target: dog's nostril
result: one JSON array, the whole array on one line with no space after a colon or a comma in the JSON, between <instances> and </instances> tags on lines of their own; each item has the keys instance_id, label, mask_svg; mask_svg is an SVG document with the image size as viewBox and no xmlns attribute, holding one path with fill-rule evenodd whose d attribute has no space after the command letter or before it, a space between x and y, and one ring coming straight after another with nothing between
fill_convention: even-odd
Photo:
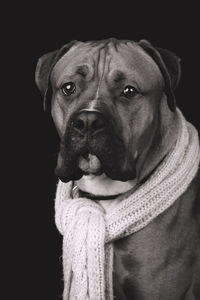
<instances>
[{"instance_id":1,"label":"dog's nostril","mask_svg":"<svg viewBox=\"0 0 200 300\"><path fill-rule=\"evenodd\" d=\"M101 118L97 118L97 119L92 121L91 124L91 129L95 131L96 130L103 129L105 125L104 120Z\"/></svg>"},{"instance_id":2,"label":"dog's nostril","mask_svg":"<svg viewBox=\"0 0 200 300\"><path fill-rule=\"evenodd\" d=\"M80 131L84 131L85 127L85 122L81 119L77 119L77 120L73 122L73 127L78 130Z\"/></svg>"},{"instance_id":3,"label":"dog's nostril","mask_svg":"<svg viewBox=\"0 0 200 300\"><path fill-rule=\"evenodd\" d=\"M74 129L82 134L84 134L87 132L91 133L92 134L96 133L96 132L101 130L104 129L105 125L105 121L104 118L101 113L97 112L86 111L82 111L73 121L73 127Z\"/></svg>"}]
</instances>

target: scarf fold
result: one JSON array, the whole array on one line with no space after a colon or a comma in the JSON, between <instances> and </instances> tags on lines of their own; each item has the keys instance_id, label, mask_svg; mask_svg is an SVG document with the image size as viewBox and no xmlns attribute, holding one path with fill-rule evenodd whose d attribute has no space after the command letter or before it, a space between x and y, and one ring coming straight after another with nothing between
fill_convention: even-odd
<instances>
[{"instance_id":1,"label":"scarf fold","mask_svg":"<svg viewBox=\"0 0 200 300\"><path fill-rule=\"evenodd\" d=\"M199 140L197 132L193 125L187 122L180 111L178 109L178 114L180 126L180 132L176 144L174 148L145 183L137 188L128 198L119 203L115 209L107 215L101 205L94 201L86 198L72 198L72 182L66 183L58 182L55 203L55 220L58 229L63 236L63 254L64 288L63 300L113 300L112 274L113 270L113 241L129 235L143 228L147 225L160 214L170 207L179 196L184 193L195 176L198 169L200 158Z\"/></svg>"}]
</instances>

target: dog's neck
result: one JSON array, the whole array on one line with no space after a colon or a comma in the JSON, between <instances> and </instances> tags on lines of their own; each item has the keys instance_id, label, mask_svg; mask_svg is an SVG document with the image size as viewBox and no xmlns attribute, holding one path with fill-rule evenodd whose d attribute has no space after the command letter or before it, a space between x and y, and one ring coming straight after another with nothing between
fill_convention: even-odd
<instances>
[{"instance_id":1,"label":"dog's neck","mask_svg":"<svg viewBox=\"0 0 200 300\"><path fill-rule=\"evenodd\" d=\"M96 201L102 205L106 211L106 212L111 209L113 208L120 202L130 194L134 191L133 190L137 185L137 181L135 180L125 182L117 181L113 180L109 178L104 174L97 176L92 175L84 176L79 180L74 183L82 194L81 196L87 197Z\"/></svg>"},{"instance_id":2,"label":"dog's neck","mask_svg":"<svg viewBox=\"0 0 200 300\"><path fill-rule=\"evenodd\" d=\"M133 188L136 184L136 180L126 181L127 182L117 181L113 180L109 178L104 174L103 174L99 176L91 175L84 176L80 179L76 181L75 180L75 185L77 185L79 189L90 194L97 196L101 195L102 196L110 196L115 195L122 194Z\"/></svg>"},{"instance_id":3,"label":"dog's neck","mask_svg":"<svg viewBox=\"0 0 200 300\"><path fill-rule=\"evenodd\" d=\"M125 197L126 199L125 195L127 193L123 194L110 196L96 196L98 197L88 194L88 198L93 200L99 204L103 207L106 213L106 214L113 210ZM85 196L85 192L79 191L79 195L80 197L84 197Z\"/></svg>"},{"instance_id":4,"label":"dog's neck","mask_svg":"<svg viewBox=\"0 0 200 300\"><path fill-rule=\"evenodd\" d=\"M73 189L72 196L74 197L79 196L77 197L82 197L90 199L100 204L104 209L106 213L108 213L114 209L120 202L132 194L137 187L136 185L127 191L122 193L110 195L98 195L89 193L82 190L76 185L75 185Z\"/></svg>"}]
</instances>

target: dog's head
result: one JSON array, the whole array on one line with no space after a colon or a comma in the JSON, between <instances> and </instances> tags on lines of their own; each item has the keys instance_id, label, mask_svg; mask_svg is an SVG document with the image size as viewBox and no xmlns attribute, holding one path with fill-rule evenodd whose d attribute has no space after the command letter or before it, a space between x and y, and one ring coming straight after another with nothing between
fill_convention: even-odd
<instances>
[{"instance_id":1,"label":"dog's head","mask_svg":"<svg viewBox=\"0 0 200 300\"><path fill-rule=\"evenodd\" d=\"M170 51L153 47L148 41L144 40L137 42L123 40L109 39L104 41L82 42L74 41L66 45L59 50L46 54L39 59L36 71L36 82L44 97L44 105L46 110L51 109L51 113L61 141L56 170L56 174L62 181L79 180L83 175L92 174L97 176L103 173L111 179L124 182L135 179L143 173L143 177L149 173L146 161L153 159L158 148L162 148L162 139L165 129L157 127L163 127L166 120L170 121L175 110L175 103L174 90L180 80L180 66L178 57ZM167 114L171 116L167 118L163 115L162 126L158 126L161 118L160 114L161 106L168 110Z\"/></svg>"}]
</instances>

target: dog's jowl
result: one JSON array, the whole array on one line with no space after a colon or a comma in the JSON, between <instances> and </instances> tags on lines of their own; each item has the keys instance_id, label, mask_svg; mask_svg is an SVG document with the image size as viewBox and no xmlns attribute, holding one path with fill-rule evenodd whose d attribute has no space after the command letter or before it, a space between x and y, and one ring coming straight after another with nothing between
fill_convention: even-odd
<instances>
[{"instance_id":1,"label":"dog's jowl","mask_svg":"<svg viewBox=\"0 0 200 300\"><path fill-rule=\"evenodd\" d=\"M85 42L73 41L65 45L61 49L45 54L39 59L36 70L36 84L44 96L44 108L53 118L60 140L60 146L55 173L59 179L55 200L56 224L63 237L63 262L64 284L63 299L92 300L200 300L200 183L199 166L200 154L198 133L192 124L186 121L182 113L177 107L174 94L181 77L180 59L171 51L154 47L150 42L143 40L137 42L112 38L106 40Z\"/></svg>"}]
</instances>

